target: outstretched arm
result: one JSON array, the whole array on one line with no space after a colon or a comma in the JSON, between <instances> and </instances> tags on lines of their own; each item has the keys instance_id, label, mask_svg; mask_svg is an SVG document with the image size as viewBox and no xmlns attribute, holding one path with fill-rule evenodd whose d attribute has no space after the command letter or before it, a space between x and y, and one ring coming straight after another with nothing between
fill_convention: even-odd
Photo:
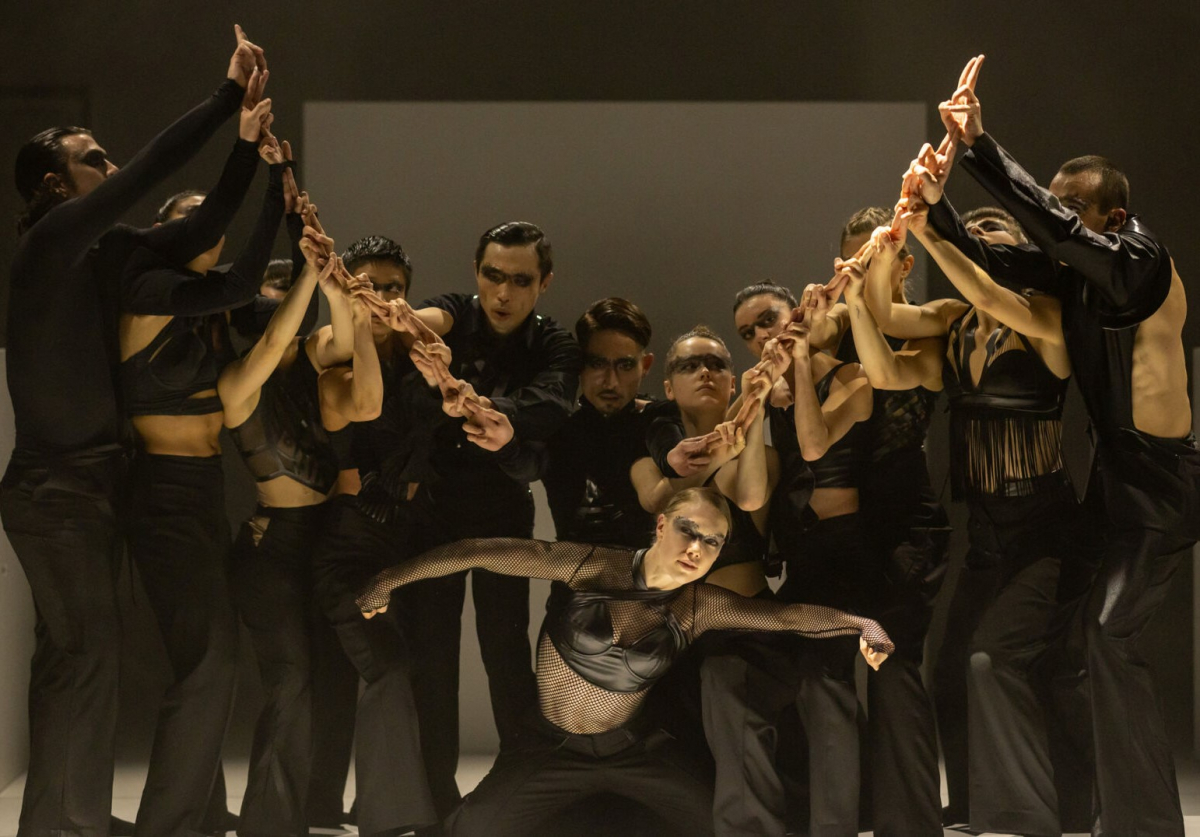
<instances>
[{"instance_id":1,"label":"outstretched arm","mask_svg":"<svg viewBox=\"0 0 1200 837\"><path fill-rule=\"evenodd\" d=\"M825 638L841 636L860 636L862 653L875 670L896 649L888 635L876 621L827 607L808 604L786 604L770 600L744 597L710 584L694 585L695 605L694 633L698 635L710 630L790 631L812 638Z\"/></svg>"},{"instance_id":2,"label":"outstretched arm","mask_svg":"<svg viewBox=\"0 0 1200 837\"><path fill-rule=\"evenodd\" d=\"M231 60L227 78L208 100L191 110L152 140L122 168L113 174L86 196L70 200L53 209L32 228L28 234L47 238L46 244L53 248L54 257L61 263L70 264L139 201L196 154L216 131L241 105L259 61L263 72L267 69L260 49L246 40L239 27L237 48Z\"/></svg>"},{"instance_id":3,"label":"outstretched arm","mask_svg":"<svg viewBox=\"0 0 1200 837\"><path fill-rule=\"evenodd\" d=\"M441 546L405 561L376 575L355 600L367 618L386 611L393 589L411 583L473 569L486 569L494 573L569 582L583 563L595 550L594 546L565 542L549 542L508 538L462 540Z\"/></svg>"}]
</instances>

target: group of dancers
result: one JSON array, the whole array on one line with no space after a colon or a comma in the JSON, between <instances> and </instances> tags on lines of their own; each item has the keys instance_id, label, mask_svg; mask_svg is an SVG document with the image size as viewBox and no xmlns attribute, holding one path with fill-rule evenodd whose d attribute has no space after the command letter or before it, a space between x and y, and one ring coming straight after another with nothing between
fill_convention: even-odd
<instances>
[{"instance_id":1,"label":"group of dancers","mask_svg":"<svg viewBox=\"0 0 1200 837\"><path fill-rule=\"evenodd\" d=\"M1074 828L1100 835L1183 835L1179 795L1153 683L1136 644L1200 523L1200 457L1192 435L1182 335L1184 289L1165 248L1128 207L1127 179L1102 157L1071 159L1044 190L982 129L976 57L940 110L947 136L918 152L894 208L866 207L845 223L832 279L794 291L767 281L734 293L732 326L748 351L739 387L732 353L714 328L698 325L669 344L662 367L665 401L642 396L654 365L649 321L633 301L606 297L587 307L572 334L534 309L554 278L551 243L535 224L511 221L486 231L475 248L475 293L446 293L411 307L412 262L397 242L372 234L338 253L273 126L265 53L239 29L226 81L118 170L86 128L51 128L28 141L16 160L16 184L27 204L12 269L7 362L18 440L0 490L0 517L31 585L38 615L30 694L31 750L19 835L178 837L235 829L243 837L285 837L348 821L341 799L353 747L359 834L533 835L589 831L739 835L940 835L944 824L1044 837ZM144 587L171 664L136 824L110 818L121 634L114 580L126 549ZM931 610L946 568L949 526L926 466L924 442L939 391L948 395L952 497L968 504L970 544L929 695L920 673ZM491 771L464 800L457 789L459 640L468 571L501 751ZM239 618L249 631L265 691L239 818L226 812L221 744L233 705ZM150 227L118 222L238 114L238 137L214 188L170 196ZM1097 455L1081 501L1063 466L1061 408L1072 373L1087 405ZM230 543L218 440L224 426L256 482L259 503ZM255 228L230 264L221 267L225 233L263 160L270 173ZM907 297L914 237L963 296L918 304ZM961 163L999 204L958 215L943 192L961 144ZM532 542L534 480L544 482L559 539ZM528 641L530 576L553 581L536 649ZM866 720L853 686L856 649L869 663ZM269 260L281 221L292 243L292 261ZM951 800L942 810L938 771L939 735ZM328 302L330 324L316 328L318 289Z\"/></svg>"}]
</instances>

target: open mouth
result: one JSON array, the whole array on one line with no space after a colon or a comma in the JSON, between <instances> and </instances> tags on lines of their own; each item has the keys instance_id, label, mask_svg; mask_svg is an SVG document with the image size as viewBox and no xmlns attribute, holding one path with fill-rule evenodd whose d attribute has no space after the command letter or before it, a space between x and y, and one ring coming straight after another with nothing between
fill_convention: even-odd
<instances>
[{"instance_id":1,"label":"open mouth","mask_svg":"<svg viewBox=\"0 0 1200 837\"><path fill-rule=\"evenodd\" d=\"M681 558L676 561L683 569L689 572L695 572L698 568L698 564L695 564L684 558Z\"/></svg>"}]
</instances>

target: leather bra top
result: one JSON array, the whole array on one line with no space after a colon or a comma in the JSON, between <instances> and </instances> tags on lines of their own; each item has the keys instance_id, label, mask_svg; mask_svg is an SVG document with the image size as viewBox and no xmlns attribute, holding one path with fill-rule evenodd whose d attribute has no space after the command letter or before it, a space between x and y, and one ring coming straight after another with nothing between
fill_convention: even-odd
<instances>
[{"instance_id":1,"label":"leather bra top","mask_svg":"<svg viewBox=\"0 0 1200 837\"><path fill-rule=\"evenodd\" d=\"M134 416L149 415L205 415L222 411L218 395L193 398L196 393L215 388L225 353L215 347L221 343L229 345L223 324L204 316L190 317L176 316L170 320L146 347L120 363L119 376L127 414Z\"/></svg>"},{"instance_id":2,"label":"leather bra top","mask_svg":"<svg viewBox=\"0 0 1200 837\"><path fill-rule=\"evenodd\" d=\"M554 582L548 604L544 628L564 662L580 676L597 687L614 692L637 692L648 688L668 671L676 656L688 646L688 640L667 605L680 594L680 589L664 591L646 588L641 568L646 549L634 553L631 569L636 590L608 591L574 590L562 582ZM662 614L662 621L628 648L614 644L614 631L608 604L615 601L644 603Z\"/></svg>"},{"instance_id":3,"label":"leather bra top","mask_svg":"<svg viewBox=\"0 0 1200 837\"><path fill-rule=\"evenodd\" d=\"M855 424L816 461L809 463L816 480L816 488L854 488L858 485L871 448L870 421L860 421ZM846 364L840 363L828 371L816 384L816 392L819 402L823 404L828 398L833 380L837 372Z\"/></svg>"}]
</instances>

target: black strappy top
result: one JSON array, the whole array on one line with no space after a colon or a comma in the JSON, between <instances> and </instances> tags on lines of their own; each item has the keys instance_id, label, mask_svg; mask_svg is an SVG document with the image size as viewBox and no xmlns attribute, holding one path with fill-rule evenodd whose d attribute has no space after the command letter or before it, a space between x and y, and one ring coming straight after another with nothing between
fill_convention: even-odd
<instances>
[{"instance_id":1,"label":"black strappy top","mask_svg":"<svg viewBox=\"0 0 1200 837\"><path fill-rule=\"evenodd\" d=\"M204 415L221 412L220 398L215 394L197 398L193 396L206 390L215 390L220 370L231 354L228 332L223 315L189 317L177 316L171 319L147 346L120 363L119 378L127 414L132 416L153 415Z\"/></svg>"},{"instance_id":2,"label":"black strappy top","mask_svg":"<svg viewBox=\"0 0 1200 837\"><path fill-rule=\"evenodd\" d=\"M543 627L561 658L576 674L597 687L614 692L637 692L647 689L667 672L677 656L687 648L689 640L668 606L680 593L681 589L664 591L647 589L642 572L642 563L646 549L634 552L631 569L635 589L618 591L574 590L560 580L553 583ZM615 645L613 625L609 611L609 602L637 601L651 606L663 614L663 624L652 629L630 647Z\"/></svg>"},{"instance_id":3,"label":"black strappy top","mask_svg":"<svg viewBox=\"0 0 1200 837\"><path fill-rule=\"evenodd\" d=\"M950 458L953 498L987 495L1026 496L1036 491L1035 478L1063 469L1061 446L1061 414L1068 382L1052 373L1024 336L1003 325L987 335L984 362L978 383L971 378L970 359L977 346L978 312L973 306L951 324L942 376L950 404Z\"/></svg>"},{"instance_id":4,"label":"black strappy top","mask_svg":"<svg viewBox=\"0 0 1200 837\"><path fill-rule=\"evenodd\" d=\"M860 421L850 428L845 435L831 446L821 458L809 464L816 481L816 488L857 488L871 452L870 421ZM835 374L847 363L837 363L815 385L818 400L822 405L827 400Z\"/></svg>"},{"instance_id":5,"label":"black strappy top","mask_svg":"<svg viewBox=\"0 0 1200 837\"><path fill-rule=\"evenodd\" d=\"M286 476L323 494L328 493L337 478L337 465L330 439L321 424L317 387L317 375L301 340L297 356L286 370L277 369L263 385L258 403L250 416L240 426L229 429L232 440L256 481L263 482L281 476Z\"/></svg>"}]
</instances>

